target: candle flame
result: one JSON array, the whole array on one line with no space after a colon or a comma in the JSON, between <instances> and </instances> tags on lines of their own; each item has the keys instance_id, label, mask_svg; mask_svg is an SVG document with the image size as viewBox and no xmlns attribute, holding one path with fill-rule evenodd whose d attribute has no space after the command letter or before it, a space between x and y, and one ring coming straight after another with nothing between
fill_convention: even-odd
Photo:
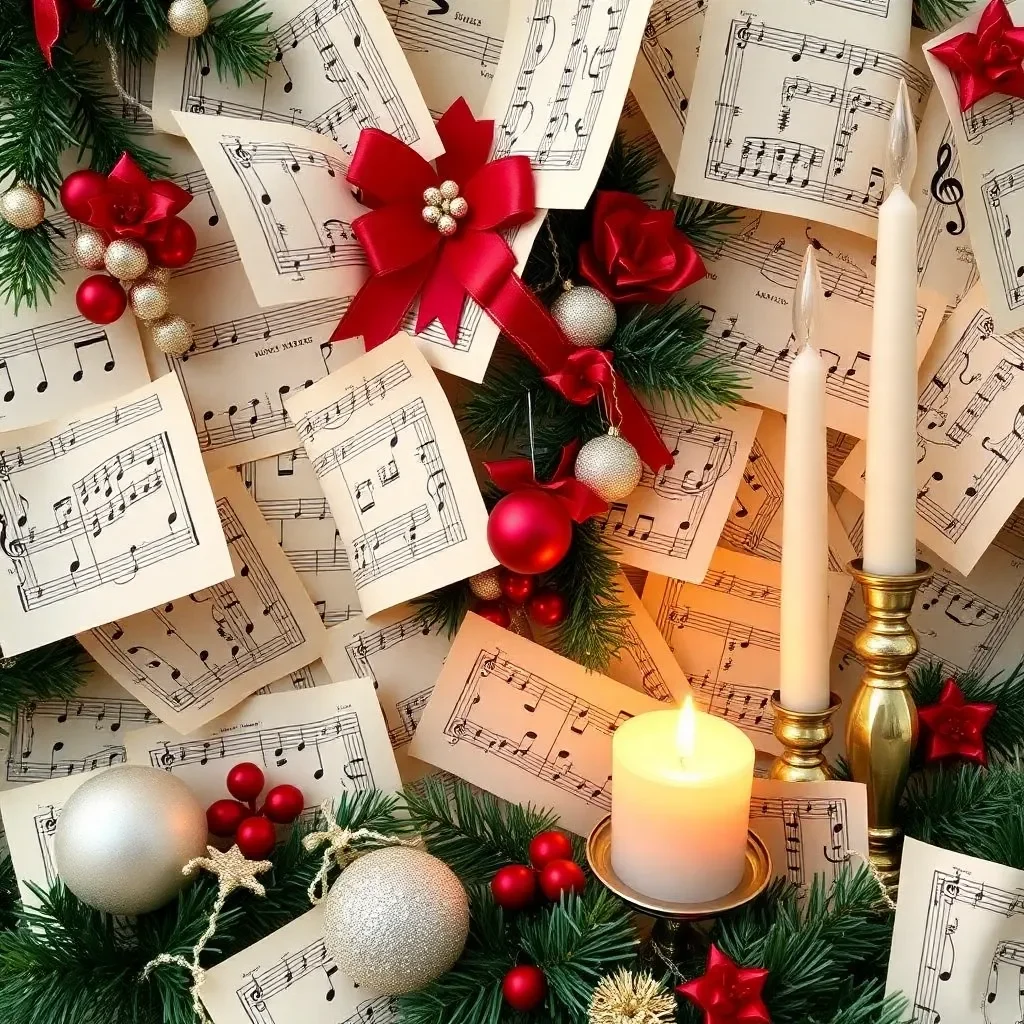
<instances>
[{"instance_id":1,"label":"candle flame","mask_svg":"<svg viewBox=\"0 0 1024 1024\"><path fill-rule=\"evenodd\" d=\"M684 759L692 757L695 751L696 725L696 712L692 696L686 695L680 710L676 735L677 749L680 758Z\"/></svg>"}]
</instances>

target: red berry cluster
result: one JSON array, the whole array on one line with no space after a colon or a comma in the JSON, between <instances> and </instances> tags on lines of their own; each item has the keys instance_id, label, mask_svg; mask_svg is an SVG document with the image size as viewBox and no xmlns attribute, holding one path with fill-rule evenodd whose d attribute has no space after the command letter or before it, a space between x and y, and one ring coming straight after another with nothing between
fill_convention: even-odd
<instances>
[{"instance_id":1,"label":"red berry cluster","mask_svg":"<svg viewBox=\"0 0 1024 1024\"><path fill-rule=\"evenodd\" d=\"M296 787L289 784L275 786L267 794L262 806L257 810L255 802L265 786L265 776L259 766L250 762L243 762L233 767L227 775L226 786L234 799L216 800L206 811L208 828L213 835L224 838L232 838L246 859L263 859L273 850L276 840L275 824L291 824L299 817L304 805L303 793Z\"/></svg>"},{"instance_id":2,"label":"red berry cluster","mask_svg":"<svg viewBox=\"0 0 1024 1024\"><path fill-rule=\"evenodd\" d=\"M550 588L543 588L535 591L535 580L533 576L515 573L503 568L499 575L499 584L504 600L483 602L475 609L477 614L506 629L511 621L506 603L525 606L530 619L537 625L548 627L559 626L565 617L566 605L563 596Z\"/></svg>"}]
</instances>

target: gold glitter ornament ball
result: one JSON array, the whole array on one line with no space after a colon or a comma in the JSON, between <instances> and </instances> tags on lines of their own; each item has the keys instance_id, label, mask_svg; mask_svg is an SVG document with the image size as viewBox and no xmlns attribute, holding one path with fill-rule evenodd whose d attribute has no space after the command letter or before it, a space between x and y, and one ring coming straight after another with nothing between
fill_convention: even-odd
<instances>
[{"instance_id":1,"label":"gold glitter ornament ball","mask_svg":"<svg viewBox=\"0 0 1024 1024\"><path fill-rule=\"evenodd\" d=\"M129 301L133 314L140 319L146 321L156 320L162 317L167 313L170 303L169 289L165 285L146 279L141 279L133 284L129 293Z\"/></svg>"},{"instance_id":2,"label":"gold glitter ornament ball","mask_svg":"<svg viewBox=\"0 0 1024 1024\"><path fill-rule=\"evenodd\" d=\"M615 428L611 427L607 434L594 438L583 445L577 455L574 472L575 477L606 502L621 501L633 492L641 479L643 466L636 450Z\"/></svg>"},{"instance_id":3,"label":"gold glitter ornament ball","mask_svg":"<svg viewBox=\"0 0 1024 1024\"><path fill-rule=\"evenodd\" d=\"M168 314L152 322L149 326L154 344L165 354L174 357L180 357L188 351L193 342L193 337L191 324L178 314Z\"/></svg>"},{"instance_id":4,"label":"gold glitter ornament ball","mask_svg":"<svg viewBox=\"0 0 1024 1024\"><path fill-rule=\"evenodd\" d=\"M566 288L551 305L550 312L570 342L578 347L598 347L609 341L616 329L617 319L615 307L603 293L592 287L567 284Z\"/></svg>"},{"instance_id":5,"label":"gold glitter ornament ball","mask_svg":"<svg viewBox=\"0 0 1024 1024\"><path fill-rule=\"evenodd\" d=\"M470 590L476 598L486 601L497 601L503 596L500 584L500 570L496 567L476 574L468 579Z\"/></svg>"},{"instance_id":6,"label":"gold glitter ornament ball","mask_svg":"<svg viewBox=\"0 0 1024 1024\"><path fill-rule=\"evenodd\" d=\"M147 271L139 280L151 282L163 285L167 285L171 281L172 272L171 268L159 266L150 265Z\"/></svg>"},{"instance_id":7,"label":"gold glitter ornament ball","mask_svg":"<svg viewBox=\"0 0 1024 1024\"><path fill-rule=\"evenodd\" d=\"M11 226L19 230L30 230L42 223L45 213L43 196L24 182L17 183L0 197L0 217Z\"/></svg>"},{"instance_id":8,"label":"gold glitter ornament ball","mask_svg":"<svg viewBox=\"0 0 1024 1024\"><path fill-rule=\"evenodd\" d=\"M392 847L366 853L351 864L333 885L325 901L324 932L325 948L342 972L358 984L386 995L398 995L418 990L448 971L460 956L467 940L470 919L467 894L455 874L440 860L420 849Z\"/></svg>"},{"instance_id":9,"label":"gold glitter ornament ball","mask_svg":"<svg viewBox=\"0 0 1024 1024\"><path fill-rule=\"evenodd\" d=\"M194 38L204 34L210 22L209 12L206 3L201 0L173 0L168 9L167 14L169 26L177 34L187 38Z\"/></svg>"},{"instance_id":10,"label":"gold glitter ornament ball","mask_svg":"<svg viewBox=\"0 0 1024 1024\"><path fill-rule=\"evenodd\" d=\"M73 253L76 261L80 267L92 270L104 270L107 242L101 233L93 228L85 227L80 227L73 243Z\"/></svg>"},{"instance_id":11,"label":"gold glitter ornament ball","mask_svg":"<svg viewBox=\"0 0 1024 1024\"><path fill-rule=\"evenodd\" d=\"M146 272L149 266L148 254L145 248L140 242L130 239L113 239L106 248L103 265L109 274L121 281L133 281Z\"/></svg>"}]
</instances>

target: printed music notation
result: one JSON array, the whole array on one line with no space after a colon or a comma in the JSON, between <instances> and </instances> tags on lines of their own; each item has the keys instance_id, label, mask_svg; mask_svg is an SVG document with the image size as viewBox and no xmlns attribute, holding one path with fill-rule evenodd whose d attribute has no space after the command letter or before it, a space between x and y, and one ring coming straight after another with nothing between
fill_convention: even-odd
<instances>
[{"instance_id":1,"label":"printed music notation","mask_svg":"<svg viewBox=\"0 0 1024 1024\"><path fill-rule=\"evenodd\" d=\"M707 199L820 220L873 237L877 231L877 210L884 196L884 156L890 114L900 78L906 79L916 117L920 117L931 86L928 76L908 62L910 0L892 0L884 17L860 4L839 7L802 1L782 9L770 0L729 0L712 5L704 24L701 49L677 172L675 191Z\"/></svg>"},{"instance_id":2,"label":"printed music notation","mask_svg":"<svg viewBox=\"0 0 1024 1024\"><path fill-rule=\"evenodd\" d=\"M312 688L318 686L330 685L332 681L331 675L327 671L321 659L294 671L257 691L256 695L264 695L270 693L279 693Z\"/></svg>"},{"instance_id":3,"label":"printed music notation","mask_svg":"<svg viewBox=\"0 0 1024 1024\"><path fill-rule=\"evenodd\" d=\"M729 513L762 413L749 406L718 410L718 418L712 422L698 422L659 410L651 411L651 418L674 459L674 467L653 474L645 467L639 486L626 501L612 503L603 521L596 520L603 534L617 550L617 558L627 564L687 580L702 580Z\"/></svg>"},{"instance_id":4,"label":"printed music notation","mask_svg":"<svg viewBox=\"0 0 1024 1024\"><path fill-rule=\"evenodd\" d=\"M344 541L363 613L368 616L494 565L486 539L486 513L452 409L429 365L408 336L400 334L301 393L294 394L285 402Z\"/></svg>"},{"instance_id":5,"label":"printed music notation","mask_svg":"<svg viewBox=\"0 0 1024 1024\"><path fill-rule=\"evenodd\" d=\"M512 5L500 58L484 108L484 117L495 120L496 132L493 158L524 154L534 166L538 207L581 208L597 183L624 101L651 5L650 0L610 0L606 5L587 0L531 0Z\"/></svg>"},{"instance_id":6,"label":"printed music notation","mask_svg":"<svg viewBox=\"0 0 1024 1024\"><path fill-rule=\"evenodd\" d=\"M459 631L420 721L410 749L411 754L507 800L554 808L563 826L584 836L611 809L611 738L618 725L635 715L661 706L656 700L598 674L594 674L544 648L469 613Z\"/></svg>"},{"instance_id":7,"label":"printed music notation","mask_svg":"<svg viewBox=\"0 0 1024 1024\"><path fill-rule=\"evenodd\" d=\"M729 720L748 734L758 749L775 754L780 748L772 733L773 717L769 697L778 687L781 564L719 548L702 584L688 584L651 573L644 587L643 602L688 677L694 698L700 709ZM834 640L851 582L845 573L829 572L829 631Z\"/></svg>"},{"instance_id":8,"label":"printed music notation","mask_svg":"<svg viewBox=\"0 0 1024 1024\"><path fill-rule=\"evenodd\" d=\"M941 849L908 837L905 843L900 888L885 992L902 992L911 1003L911 1024L939 1024L940 1020L969 1024L1014 1024L1020 1020L1024 970L1024 871Z\"/></svg>"},{"instance_id":9,"label":"printed music notation","mask_svg":"<svg viewBox=\"0 0 1024 1024\"><path fill-rule=\"evenodd\" d=\"M79 635L79 641L110 675L158 715L160 720L184 733L197 728L226 711L258 689L319 658L327 638L324 625L270 529L236 474L224 469L210 478L234 572L230 579L141 613L118 619Z\"/></svg>"},{"instance_id":10,"label":"printed music notation","mask_svg":"<svg viewBox=\"0 0 1024 1024\"><path fill-rule=\"evenodd\" d=\"M371 679L354 679L343 683L252 697L198 732L183 737L166 724L136 731L125 739L129 763L148 764L181 776L204 806L223 795L223 781L226 768L242 759L263 765L270 786L287 782L297 785L303 792L307 809L319 807L324 800L336 800L340 791L371 789L394 790L401 784Z\"/></svg>"},{"instance_id":11,"label":"printed music notation","mask_svg":"<svg viewBox=\"0 0 1024 1024\"><path fill-rule=\"evenodd\" d=\"M97 619L130 614L230 577L230 559L180 388L170 376L121 396L119 403L94 406L72 421L55 421L4 434L0 458L0 563L7 571L0 574L0 645L9 656L101 624Z\"/></svg>"}]
</instances>

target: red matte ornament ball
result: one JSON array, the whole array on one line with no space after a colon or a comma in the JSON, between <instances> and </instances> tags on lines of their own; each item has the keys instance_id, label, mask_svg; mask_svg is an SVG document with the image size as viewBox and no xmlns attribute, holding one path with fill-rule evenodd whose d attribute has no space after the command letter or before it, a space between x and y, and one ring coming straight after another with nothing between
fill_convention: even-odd
<instances>
[{"instance_id":1,"label":"red matte ornament ball","mask_svg":"<svg viewBox=\"0 0 1024 1024\"><path fill-rule=\"evenodd\" d=\"M251 762L243 762L234 766L228 773L226 783L228 791L238 800L245 801L254 801L262 791L265 784L265 778L262 769L257 765Z\"/></svg>"},{"instance_id":2,"label":"red matte ornament ball","mask_svg":"<svg viewBox=\"0 0 1024 1024\"><path fill-rule=\"evenodd\" d=\"M496 903L505 910L520 910L532 905L536 895L536 874L529 866L512 864L501 868L493 877L490 884L491 891Z\"/></svg>"},{"instance_id":3,"label":"red matte ornament ball","mask_svg":"<svg viewBox=\"0 0 1024 1024\"><path fill-rule=\"evenodd\" d=\"M64 179L60 189L60 200L64 209L73 219L82 221L90 215L90 200L102 193L106 188L107 180L105 175L90 169L82 169L73 172Z\"/></svg>"},{"instance_id":4,"label":"red matte ornament ball","mask_svg":"<svg viewBox=\"0 0 1024 1024\"><path fill-rule=\"evenodd\" d=\"M550 861L540 872L539 879L540 887L546 898L554 902L558 900L563 893L570 892L582 894L586 885L586 880L583 870L574 862L567 859Z\"/></svg>"},{"instance_id":5,"label":"red matte ornament ball","mask_svg":"<svg viewBox=\"0 0 1024 1024\"><path fill-rule=\"evenodd\" d=\"M235 841L243 855L247 858L253 860L263 859L273 850L276 842L276 832L274 824L268 818L261 815L246 817L238 826L235 836Z\"/></svg>"},{"instance_id":6,"label":"red matte ornament ball","mask_svg":"<svg viewBox=\"0 0 1024 1024\"><path fill-rule=\"evenodd\" d=\"M540 833L532 840L529 846L529 860L535 869L540 870L552 861L561 860L571 861L573 856L573 850L571 841L568 836L561 832L552 830Z\"/></svg>"},{"instance_id":7,"label":"red matte ornament ball","mask_svg":"<svg viewBox=\"0 0 1024 1024\"><path fill-rule=\"evenodd\" d=\"M291 784L282 784L272 788L266 796L261 812L272 821L281 824L290 824L298 818L304 808L304 798L301 790Z\"/></svg>"},{"instance_id":8,"label":"red matte ornament ball","mask_svg":"<svg viewBox=\"0 0 1024 1024\"><path fill-rule=\"evenodd\" d=\"M536 575L550 570L560 563L571 547L573 535L572 520L563 503L550 494L536 488L527 488L506 495L495 505L488 518L487 537L491 551L502 565L513 573L524 575Z\"/></svg>"},{"instance_id":9,"label":"red matte ornament ball","mask_svg":"<svg viewBox=\"0 0 1024 1024\"><path fill-rule=\"evenodd\" d=\"M504 999L513 1009L523 1012L528 1012L542 1003L547 993L547 983L543 972L535 965L517 965L509 970L503 981L502 990Z\"/></svg>"},{"instance_id":10,"label":"red matte ornament ball","mask_svg":"<svg viewBox=\"0 0 1024 1024\"><path fill-rule=\"evenodd\" d=\"M189 263L195 253L197 245L197 238L194 230L190 224L182 218L175 216L168 223L160 238L147 240L145 244L152 263L156 265L174 269L182 267Z\"/></svg>"},{"instance_id":11,"label":"red matte ornament ball","mask_svg":"<svg viewBox=\"0 0 1024 1024\"><path fill-rule=\"evenodd\" d=\"M238 801L230 799L220 799L211 804L206 813L208 828L213 835L226 838L233 837L239 825L249 814L247 808Z\"/></svg>"},{"instance_id":12,"label":"red matte ornament ball","mask_svg":"<svg viewBox=\"0 0 1024 1024\"><path fill-rule=\"evenodd\" d=\"M504 597L515 604L521 605L531 596L535 587L535 582L532 576L502 571L499 576L499 585Z\"/></svg>"},{"instance_id":13,"label":"red matte ornament ball","mask_svg":"<svg viewBox=\"0 0 1024 1024\"><path fill-rule=\"evenodd\" d=\"M477 614L491 622L503 628L508 628L511 621L509 612L503 605L496 602L484 602L478 606L475 610Z\"/></svg>"},{"instance_id":14,"label":"red matte ornament ball","mask_svg":"<svg viewBox=\"0 0 1024 1024\"><path fill-rule=\"evenodd\" d=\"M77 290L75 299L77 307L82 316L93 323L103 325L112 323L119 319L127 307L127 293L117 280L105 274L95 274L82 281Z\"/></svg>"},{"instance_id":15,"label":"red matte ornament ball","mask_svg":"<svg viewBox=\"0 0 1024 1024\"><path fill-rule=\"evenodd\" d=\"M554 590L546 589L538 592L530 599L527 605L527 613L532 620L539 625L550 627L559 626L566 618L566 602L564 597Z\"/></svg>"}]
</instances>

